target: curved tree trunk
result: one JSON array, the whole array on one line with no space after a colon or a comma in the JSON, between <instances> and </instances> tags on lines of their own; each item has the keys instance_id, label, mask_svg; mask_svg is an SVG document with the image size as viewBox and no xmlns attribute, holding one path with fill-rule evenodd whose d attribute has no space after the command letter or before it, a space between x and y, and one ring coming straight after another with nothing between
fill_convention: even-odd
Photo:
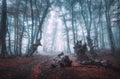
<instances>
[{"instance_id":1,"label":"curved tree trunk","mask_svg":"<svg viewBox=\"0 0 120 79\"><path fill-rule=\"evenodd\" d=\"M105 4L106 12L105 10L106 19L107 27L108 35L110 43L110 45L112 53L116 52L115 51L115 48L113 35L112 30L110 18L110 14L109 11L110 9L109 0L105 0Z\"/></svg>"},{"instance_id":2,"label":"curved tree trunk","mask_svg":"<svg viewBox=\"0 0 120 79\"><path fill-rule=\"evenodd\" d=\"M35 44L32 44L28 50L28 56L29 56L33 55L35 51L36 51L38 46L41 46L40 40L42 39L42 26L48 13L48 12L50 5L49 0L47 0L47 6L44 12L40 22L39 25L39 29L38 27L37 33L35 39L36 37ZM34 39L34 38L33 37L33 39Z\"/></svg>"}]
</instances>

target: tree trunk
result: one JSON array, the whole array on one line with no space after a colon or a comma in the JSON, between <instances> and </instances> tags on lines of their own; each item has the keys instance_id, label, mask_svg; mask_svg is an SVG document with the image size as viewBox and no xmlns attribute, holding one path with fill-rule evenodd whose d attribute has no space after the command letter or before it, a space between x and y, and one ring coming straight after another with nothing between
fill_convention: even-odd
<instances>
[{"instance_id":1,"label":"tree trunk","mask_svg":"<svg viewBox=\"0 0 120 79\"><path fill-rule=\"evenodd\" d=\"M99 21L101 28L101 36L102 40L100 41L102 48L101 46L102 50L105 46L104 41L104 31L102 30L104 30L103 26L102 17L102 12L101 7L102 9L101 5L102 7L102 0L100 0L99 13Z\"/></svg>"},{"instance_id":2,"label":"tree trunk","mask_svg":"<svg viewBox=\"0 0 120 79\"><path fill-rule=\"evenodd\" d=\"M20 39L20 43L19 47L20 57L22 54L22 43L24 31L25 29L24 22L26 18L25 15L27 8L27 0L24 2L26 3L24 12L23 17L23 25L21 29Z\"/></svg>"},{"instance_id":3,"label":"tree trunk","mask_svg":"<svg viewBox=\"0 0 120 79\"><path fill-rule=\"evenodd\" d=\"M92 2L88 0L87 0L87 4L88 12L89 14L86 16L83 11L84 11L83 8L84 8L82 3L83 2L79 1L81 8L81 12L85 25L87 33L87 39L88 47L90 48L90 52L92 57L95 57L96 55L94 51L93 43L93 39L92 41L90 34L91 36L90 31L91 31L92 17L92 12L91 8L92 10L91 5ZM87 19L90 18L90 20Z\"/></svg>"},{"instance_id":4,"label":"tree trunk","mask_svg":"<svg viewBox=\"0 0 120 79\"><path fill-rule=\"evenodd\" d=\"M72 26L73 38L73 43L75 47L75 45L76 39L75 41L76 37L75 39L75 33L74 20L74 11L73 6L74 8L74 3L71 3L72 12L71 10L72 14Z\"/></svg>"},{"instance_id":5,"label":"tree trunk","mask_svg":"<svg viewBox=\"0 0 120 79\"><path fill-rule=\"evenodd\" d=\"M32 27L31 30L31 45L32 45L34 41L33 40L33 33L34 21L33 8L33 4L32 0L30 0L31 13L32 26L30 27Z\"/></svg>"},{"instance_id":6,"label":"tree trunk","mask_svg":"<svg viewBox=\"0 0 120 79\"><path fill-rule=\"evenodd\" d=\"M12 56L11 46L11 42L10 31L8 31L9 43L9 44L8 48L11 56Z\"/></svg>"},{"instance_id":7,"label":"tree trunk","mask_svg":"<svg viewBox=\"0 0 120 79\"><path fill-rule=\"evenodd\" d=\"M35 44L32 44L28 50L28 56L29 56L33 55L37 48L37 47L41 45L40 41L42 38L42 33L41 29L42 31L42 26L47 15L50 5L49 0L47 0L47 6L43 14L43 15L39 24L39 29L38 27L37 33L35 38L36 38ZM40 35L40 36L39 37L39 35Z\"/></svg>"},{"instance_id":8,"label":"tree trunk","mask_svg":"<svg viewBox=\"0 0 120 79\"><path fill-rule=\"evenodd\" d=\"M7 4L6 0L2 0L2 9L1 22L1 46L2 44L1 50L1 54L4 58L8 53L7 52L6 43L6 39L7 27L7 23L6 25L7 21L6 23L7 19Z\"/></svg>"},{"instance_id":9,"label":"tree trunk","mask_svg":"<svg viewBox=\"0 0 120 79\"><path fill-rule=\"evenodd\" d=\"M66 33L67 43L67 53L71 53L70 46L69 35L69 31L65 20L65 16L63 14L63 19L65 26Z\"/></svg>"},{"instance_id":10,"label":"tree trunk","mask_svg":"<svg viewBox=\"0 0 120 79\"><path fill-rule=\"evenodd\" d=\"M115 51L114 38L113 37L112 30L110 17L109 10L110 9L109 2L108 0L105 0L105 4L106 12L105 10L106 19L107 27L108 35L110 43L110 45L112 53L116 52Z\"/></svg>"}]
</instances>

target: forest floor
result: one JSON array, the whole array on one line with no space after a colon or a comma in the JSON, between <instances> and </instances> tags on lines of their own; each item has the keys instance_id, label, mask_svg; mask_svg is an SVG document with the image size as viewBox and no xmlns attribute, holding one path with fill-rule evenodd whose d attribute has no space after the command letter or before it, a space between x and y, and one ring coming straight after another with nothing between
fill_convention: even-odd
<instances>
[{"instance_id":1,"label":"forest floor","mask_svg":"<svg viewBox=\"0 0 120 79\"><path fill-rule=\"evenodd\" d=\"M40 55L36 56L28 57L20 57L4 59L0 59L0 79L120 79L120 69L116 71L116 70L111 69L99 66L91 65L80 65L75 59L75 57L71 56L70 57L71 60L73 60L72 67L68 67L62 68L59 67L55 68L50 68L50 67L53 62L54 57L45 55L46 56ZM98 57L98 59L102 59L109 60L113 67L120 68L120 58L117 58L110 55L106 56Z\"/></svg>"}]
</instances>

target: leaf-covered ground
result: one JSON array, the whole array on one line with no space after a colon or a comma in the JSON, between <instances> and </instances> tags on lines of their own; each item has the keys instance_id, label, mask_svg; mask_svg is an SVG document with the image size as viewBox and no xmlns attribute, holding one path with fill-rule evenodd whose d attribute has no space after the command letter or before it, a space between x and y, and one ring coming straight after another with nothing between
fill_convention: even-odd
<instances>
[{"instance_id":1,"label":"leaf-covered ground","mask_svg":"<svg viewBox=\"0 0 120 79\"><path fill-rule=\"evenodd\" d=\"M53 57L49 56L44 56L38 55L40 56L24 57L20 57L4 59L0 59L0 79L120 79L120 73L119 69L118 71L108 68L92 65L81 65L77 62L76 62L74 57L70 56L72 57L69 58L73 60L72 67L68 67L62 68L58 67L53 69L51 68L50 67L53 62ZM120 59L110 56L105 56L103 57L99 57L99 59L105 59L109 60L112 64L114 66L118 68L119 68L120 64Z\"/></svg>"}]
</instances>

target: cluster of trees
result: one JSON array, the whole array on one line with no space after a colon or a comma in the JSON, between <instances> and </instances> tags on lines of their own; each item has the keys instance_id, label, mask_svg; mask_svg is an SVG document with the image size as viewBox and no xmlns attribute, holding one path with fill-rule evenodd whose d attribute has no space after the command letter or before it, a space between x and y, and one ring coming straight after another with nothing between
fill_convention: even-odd
<instances>
[{"instance_id":1,"label":"cluster of trees","mask_svg":"<svg viewBox=\"0 0 120 79\"><path fill-rule=\"evenodd\" d=\"M2 0L1 3L1 9L0 14L1 18L0 27L0 54L3 58L4 57L12 55L17 56L22 56L23 52L24 53L29 56L32 55L36 51L37 47L41 45L40 41L42 38L42 27L44 23L46 17L49 12L49 7L50 9L51 4L50 0L13 0ZM23 43L25 40L27 45L25 47Z\"/></svg>"},{"instance_id":2,"label":"cluster of trees","mask_svg":"<svg viewBox=\"0 0 120 79\"><path fill-rule=\"evenodd\" d=\"M81 37L84 42L87 42L89 48L92 49L91 42L90 40L92 39L94 43L95 48L105 48L110 47L112 52L113 52L118 48L119 50L120 46L120 0L13 0L0 0L0 8L1 6L0 15L1 19L0 20L0 54L3 58L4 57L11 55L18 56L22 56L23 54L24 53L29 56L33 55L37 48L37 47L41 45L40 40L41 42L42 36L42 30L47 17L48 20L49 16L48 15L50 11L56 7L58 7L60 11L59 12L59 17L62 19L64 27L64 31L66 39L67 52L71 54L71 44L75 45L76 41L81 39ZM52 43L51 43L54 47L55 43L55 35L58 30L57 29L56 31L57 27L55 27L53 33ZM22 44L26 41L26 45ZM49 7L53 6L52 9Z\"/></svg>"},{"instance_id":3,"label":"cluster of trees","mask_svg":"<svg viewBox=\"0 0 120 79\"><path fill-rule=\"evenodd\" d=\"M107 48L111 49L112 52L114 52L120 48L120 13L120 9L119 4L120 6L120 0L63 0L59 0L59 3L57 4L60 8L61 10L60 15L62 18L64 23L67 42L68 51L70 52L70 46L69 42L71 38L69 37L71 31L72 33L72 39L74 46L76 42L76 41L81 39L81 37L84 42L87 42L87 44L90 50L92 49L92 47L91 43L93 42L94 46L94 48L99 49L107 49ZM81 31L82 35L82 36L79 34Z\"/></svg>"}]
</instances>

